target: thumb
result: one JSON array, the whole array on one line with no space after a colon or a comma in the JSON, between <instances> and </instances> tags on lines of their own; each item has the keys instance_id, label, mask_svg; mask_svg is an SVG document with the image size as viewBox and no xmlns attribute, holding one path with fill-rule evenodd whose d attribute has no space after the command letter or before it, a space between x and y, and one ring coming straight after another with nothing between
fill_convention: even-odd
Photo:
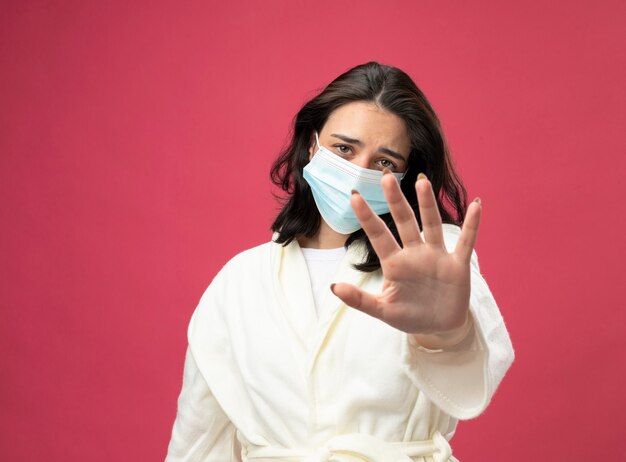
<instances>
[{"instance_id":1,"label":"thumb","mask_svg":"<svg viewBox=\"0 0 626 462\"><path fill-rule=\"evenodd\" d=\"M347 305L351 307L359 310L369 315L382 320L383 313L376 297L375 296L364 291L351 284L343 283L337 283L330 286L332 292Z\"/></svg>"}]
</instances>

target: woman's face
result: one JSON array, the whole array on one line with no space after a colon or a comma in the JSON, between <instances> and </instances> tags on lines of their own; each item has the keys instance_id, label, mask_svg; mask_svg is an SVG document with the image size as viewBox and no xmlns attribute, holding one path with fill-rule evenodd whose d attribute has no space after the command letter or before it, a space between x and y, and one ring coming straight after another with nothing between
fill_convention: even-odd
<instances>
[{"instance_id":1,"label":"woman's face","mask_svg":"<svg viewBox=\"0 0 626 462\"><path fill-rule=\"evenodd\" d=\"M341 157L361 167L376 170L387 168L394 172L404 172L408 166L408 159L410 151L410 141L405 122L399 117L379 107L372 102L358 101L341 106L331 113L319 136L320 145ZM314 139L310 151L310 159L317 150Z\"/></svg>"}]
</instances>

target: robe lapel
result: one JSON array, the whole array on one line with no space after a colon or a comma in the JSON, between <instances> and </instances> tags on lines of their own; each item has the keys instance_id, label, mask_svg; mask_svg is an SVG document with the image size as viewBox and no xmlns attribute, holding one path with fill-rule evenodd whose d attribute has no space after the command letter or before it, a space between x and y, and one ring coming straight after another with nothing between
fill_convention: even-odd
<instances>
[{"instance_id":1,"label":"robe lapel","mask_svg":"<svg viewBox=\"0 0 626 462\"><path fill-rule=\"evenodd\" d=\"M314 337L310 345L308 358L307 371L311 373L320 354L332 336L335 327L348 308L346 304L329 291L322 301L326 306L331 306L332 308L324 318L319 319ZM353 285L360 286L370 274L356 270L353 265L363 262L364 256L364 250L363 246L357 243L353 243L348 249L346 254L340 265L338 270L333 279L333 283L348 283Z\"/></svg>"},{"instance_id":2,"label":"robe lapel","mask_svg":"<svg viewBox=\"0 0 626 462\"><path fill-rule=\"evenodd\" d=\"M315 333L317 321L314 302L307 264L296 240L288 245L273 244L273 258L275 291L279 299L280 305L294 337L294 343L300 346L308 357L309 346Z\"/></svg>"},{"instance_id":3,"label":"robe lapel","mask_svg":"<svg viewBox=\"0 0 626 462\"><path fill-rule=\"evenodd\" d=\"M273 244L272 263L274 275L275 291L284 314L291 329L295 344L301 347L307 358L307 372L311 372L314 367L320 353L328 342L337 323L348 308L342 301L330 292L324 298L322 303L332 307L327 316L317 319L307 264L296 240L288 245ZM362 262L365 254L363 245L354 242L348 249L333 280L334 283L342 282L360 286L370 274L355 270L353 265Z\"/></svg>"}]
</instances>

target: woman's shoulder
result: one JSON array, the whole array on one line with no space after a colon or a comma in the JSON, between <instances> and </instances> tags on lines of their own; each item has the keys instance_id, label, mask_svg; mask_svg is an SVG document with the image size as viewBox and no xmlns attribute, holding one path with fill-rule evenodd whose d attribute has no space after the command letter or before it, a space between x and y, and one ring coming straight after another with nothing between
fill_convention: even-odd
<instances>
[{"instance_id":1,"label":"woman's shoulder","mask_svg":"<svg viewBox=\"0 0 626 462\"><path fill-rule=\"evenodd\" d=\"M206 304L208 300L212 300L211 303L226 296L232 296L242 290L242 287L248 287L253 283L261 283L264 275L270 274L272 246L277 244L271 242L267 242L240 252L236 254L225 263L217 272L205 290L200 300L200 305Z\"/></svg>"},{"instance_id":2,"label":"woman's shoulder","mask_svg":"<svg viewBox=\"0 0 626 462\"><path fill-rule=\"evenodd\" d=\"M444 223L442 226L444 241L446 248L449 252L454 252L461 233L461 227L455 224L448 223ZM478 258L475 250L476 249L472 250L471 263L476 266L476 269L479 269Z\"/></svg>"},{"instance_id":3,"label":"woman's shoulder","mask_svg":"<svg viewBox=\"0 0 626 462\"><path fill-rule=\"evenodd\" d=\"M244 250L237 253L228 260L217 273L216 280L226 275L234 274L240 277L252 272L256 272L262 268L266 268L266 265L270 264L273 246L278 245L269 241Z\"/></svg>"},{"instance_id":4,"label":"woman's shoulder","mask_svg":"<svg viewBox=\"0 0 626 462\"><path fill-rule=\"evenodd\" d=\"M271 246L276 244L270 241L255 246L239 252L234 255L224 266L234 266L247 263L247 262L257 260L268 256L271 250Z\"/></svg>"},{"instance_id":5,"label":"woman's shoulder","mask_svg":"<svg viewBox=\"0 0 626 462\"><path fill-rule=\"evenodd\" d=\"M444 234L444 235L449 234L460 234L461 230L461 227L456 224L450 223L443 223L442 226Z\"/></svg>"},{"instance_id":6,"label":"woman's shoulder","mask_svg":"<svg viewBox=\"0 0 626 462\"><path fill-rule=\"evenodd\" d=\"M442 228L444 240L447 249L449 252L453 252L461 232L461 228L458 225L449 223L443 223Z\"/></svg>"}]
</instances>

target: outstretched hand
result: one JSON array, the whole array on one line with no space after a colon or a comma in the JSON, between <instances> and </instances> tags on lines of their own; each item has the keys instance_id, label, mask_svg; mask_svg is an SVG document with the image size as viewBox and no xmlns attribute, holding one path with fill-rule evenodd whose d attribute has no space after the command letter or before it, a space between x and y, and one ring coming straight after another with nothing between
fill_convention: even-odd
<instances>
[{"instance_id":1,"label":"outstretched hand","mask_svg":"<svg viewBox=\"0 0 626 462\"><path fill-rule=\"evenodd\" d=\"M424 234L422 238L415 215L403 194L394 175L386 174L380 180L402 243L402 248L381 218L372 211L366 201L356 192L352 193L351 204L380 261L384 279L382 292L376 295L368 293L351 284L339 283L332 285L332 292L349 306L360 310L414 336L418 343L428 348L443 348L457 343L469 330L470 259L477 237L482 207L477 199L469 205L459 239L453 252L448 252L444 243L442 222L430 181L421 173L415 185Z\"/></svg>"}]
</instances>

